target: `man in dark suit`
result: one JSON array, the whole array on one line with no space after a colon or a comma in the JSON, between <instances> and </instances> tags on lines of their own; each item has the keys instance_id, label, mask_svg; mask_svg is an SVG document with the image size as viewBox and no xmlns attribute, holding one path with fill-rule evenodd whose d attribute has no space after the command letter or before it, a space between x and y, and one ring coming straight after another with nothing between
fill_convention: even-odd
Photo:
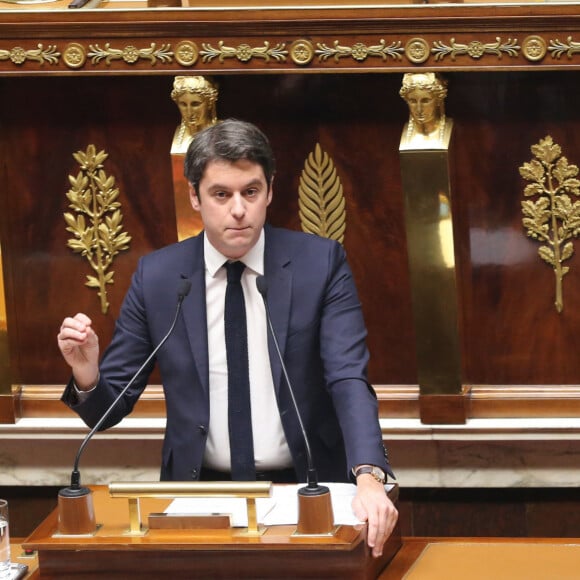
<instances>
[{"instance_id":1,"label":"man in dark suit","mask_svg":"<svg viewBox=\"0 0 580 580\"><path fill-rule=\"evenodd\" d=\"M256 477L277 482L306 481L307 457L300 425L267 324L264 302L256 287L256 279L263 275L268 285L267 302L303 424L308 434L314 464L321 481L357 481L357 493L352 505L356 515L369 524L368 541L377 557L397 521L397 512L384 491L385 473L391 473L382 441L375 394L366 377L367 362L366 331L354 282L341 244L312 235L274 228L265 224L266 211L273 194L274 159L267 138L252 124L228 119L199 133L188 150L185 163L192 207L202 215L204 233L141 258L117 321L114 336L99 365L99 344L90 319L82 313L63 321L58 338L60 350L74 374L62 397L90 426L94 426L168 330L176 308L178 293L184 279L192 282L174 331L156 356L164 387L167 411L167 422L160 478L170 480L231 479L233 469L228 422L228 361L224 325L224 297L227 291L226 266L243 261L241 282L247 322L247 357L251 404L252 467ZM110 427L129 414L146 385L154 363L150 363L119 402L102 428Z\"/></svg>"}]
</instances>

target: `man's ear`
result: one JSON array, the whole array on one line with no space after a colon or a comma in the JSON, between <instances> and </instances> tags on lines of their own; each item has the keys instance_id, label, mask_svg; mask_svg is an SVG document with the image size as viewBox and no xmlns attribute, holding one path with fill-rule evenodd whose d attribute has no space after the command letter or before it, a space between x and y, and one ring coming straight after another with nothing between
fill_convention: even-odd
<instances>
[{"instance_id":1,"label":"man's ear","mask_svg":"<svg viewBox=\"0 0 580 580\"><path fill-rule=\"evenodd\" d=\"M270 204L273 198L273 185L274 177L273 175L270 181L269 188L269 189L267 197L267 205L271 205Z\"/></svg>"},{"instance_id":2,"label":"man's ear","mask_svg":"<svg viewBox=\"0 0 580 580\"><path fill-rule=\"evenodd\" d=\"M188 190L189 194L190 202L192 206L195 211L200 211L200 201L197 193L196 190L193 185L189 182L188 183Z\"/></svg>"}]
</instances>

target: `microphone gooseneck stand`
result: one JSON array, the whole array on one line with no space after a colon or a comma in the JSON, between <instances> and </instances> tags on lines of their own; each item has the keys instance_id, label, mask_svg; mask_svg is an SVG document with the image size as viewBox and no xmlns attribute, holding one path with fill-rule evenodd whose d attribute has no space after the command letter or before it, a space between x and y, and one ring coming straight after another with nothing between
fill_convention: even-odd
<instances>
[{"instance_id":1,"label":"microphone gooseneck stand","mask_svg":"<svg viewBox=\"0 0 580 580\"><path fill-rule=\"evenodd\" d=\"M58 492L58 530L61 535L86 535L94 533L97 529L92 494L89 488L81 486L80 479L79 462L84 449L93 436L101 427L121 399L171 335L176 325L183 301L190 291L191 282L184 278L179 286L177 307L172 324L166 334L108 408L92 429L85 437L77 452L71 476L71 485L62 489Z\"/></svg>"},{"instance_id":2,"label":"microphone gooseneck stand","mask_svg":"<svg viewBox=\"0 0 580 580\"><path fill-rule=\"evenodd\" d=\"M309 442L292 386L273 327L267 301L267 282L264 276L258 276L256 283L257 288L264 302L268 326L277 354L300 427L305 446L308 467L307 476L307 485L298 489L298 514L297 535L332 535L334 527L334 521L330 491L328 487L319 485L316 469L315 469Z\"/></svg>"}]
</instances>

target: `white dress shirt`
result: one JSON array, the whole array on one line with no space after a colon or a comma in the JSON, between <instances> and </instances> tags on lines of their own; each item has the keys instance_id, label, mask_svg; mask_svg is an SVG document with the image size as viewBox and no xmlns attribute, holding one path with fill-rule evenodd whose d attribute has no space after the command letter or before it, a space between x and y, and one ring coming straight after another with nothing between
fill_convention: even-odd
<instances>
[{"instance_id":1,"label":"white dress shirt","mask_svg":"<svg viewBox=\"0 0 580 580\"><path fill-rule=\"evenodd\" d=\"M262 232L258 242L241 260L246 266L241 279L244 295L247 323L250 388L254 453L257 471L292 467L292 457L286 441L277 405L268 353L267 321L263 300L256 287L256 278L264 273L264 232ZM209 363L210 401L210 415L209 430L203 466L222 471L230 471L230 453L228 423L228 379L224 324L225 295L227 282L226 271L223 266L227 259L211 245L204 233L205 273Z\"/></svg>"}]
</instances>

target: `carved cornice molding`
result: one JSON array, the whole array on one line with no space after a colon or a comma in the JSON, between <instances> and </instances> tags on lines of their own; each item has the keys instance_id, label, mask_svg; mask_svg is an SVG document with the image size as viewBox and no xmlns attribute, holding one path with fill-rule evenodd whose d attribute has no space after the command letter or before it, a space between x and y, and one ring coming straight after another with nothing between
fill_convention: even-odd
<instances>
[{"instance_id":1,"label":"carved cornice molding","mask_svg":"<svg viewBox=\"0 0 580 580\"><path fill-rule=\"evenodd\" d=\"M221 72L301 72L307 70L326 72L410 72L422 67L450 71L456 70L543 69L580 68L580 15L574 6L480 7L457 6L444 8L435 6L396 8L391 7L325 8L302 10L279 8L256 10L231 9L215 10L87 12L67 14L67 20L55 13L19 13L17 27L14 13L5 13L0 24L0 75L14 74L27 75L79 72L88 74L177 73L190 72L214 74Z\"/></svg>"},{"instance_id":2,"label":"carved cornice molding","mask_svg":"<svg viewBox=\"0 0 580 580\"><path fill-rule=\"evenodd\" d=\"M176 42L140 42L112 40L101 42L77 42L63 43L56 40L46 43L34 42L12 46L0 40L0 74L18 71L22 74L50 73L59 70L80 70L91 73L114 72L143 72L146 68L156 72L186 72L213 73L235 69L261 71L268 70L299 71L307 68L320 70L353 71L360 67L360 72L381 69L402 72L415 71L422 66L431 70L444 66L444 70L514 68L522 68L541 65L545 68L580 68L580 33L575 37L568 35L563 39L529 35L520 41L517 37L497 37L490 42L474 39L467 41L455 37L431 41L421 37L394 39L388 37L369 39L368 43L358 41L351 44L338 38L316 41L300 38L287 42L273 40L251 40L237 43L226 40L180 40Z\"/></svg>"}]
</instances>

